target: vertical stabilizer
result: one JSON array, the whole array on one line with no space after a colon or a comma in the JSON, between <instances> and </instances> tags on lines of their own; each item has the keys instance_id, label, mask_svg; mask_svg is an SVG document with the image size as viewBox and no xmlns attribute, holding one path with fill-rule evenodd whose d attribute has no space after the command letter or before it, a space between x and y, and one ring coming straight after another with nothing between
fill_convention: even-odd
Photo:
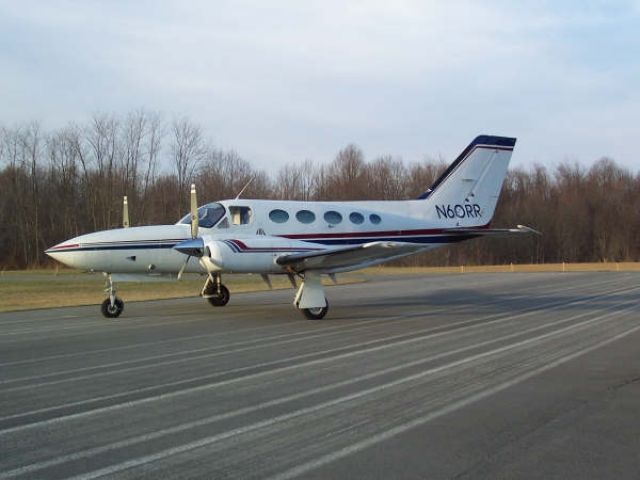
<instances>
[{"instance_id":1,"label":"vertical stabilizer","mask_svg":"<svg viewBox=\"0 0 640 480\"><path fill-rule=\"evenodd\" d=\"M482 135L475 138L427 191L418 198L424 199L428 218L442 222L453 227L471 227L487 225L493 216L512 153L516 142L516 138Z\"/></svg>"}]
</instances>

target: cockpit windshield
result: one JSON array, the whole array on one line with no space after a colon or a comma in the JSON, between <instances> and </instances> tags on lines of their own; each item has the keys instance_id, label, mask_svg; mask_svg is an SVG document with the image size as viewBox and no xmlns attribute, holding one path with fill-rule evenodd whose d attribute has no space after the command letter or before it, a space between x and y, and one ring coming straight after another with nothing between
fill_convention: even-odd
<instances>
[{"instance_id":1,"label":"cockpit windshield","mask_svg":"<svg viewBox=\"0 0 640 480\"><path fill-rule=\"evenodd\" d=\"M197 211L198 215L198 226L205 228L210 228L216 225L221 218L225 215L225 208L220 204L216 203L212 203L200 207ZM187 214L177 223L182 224L191 224L191 218L190 214Z\"/></svg>"}]
</instances>

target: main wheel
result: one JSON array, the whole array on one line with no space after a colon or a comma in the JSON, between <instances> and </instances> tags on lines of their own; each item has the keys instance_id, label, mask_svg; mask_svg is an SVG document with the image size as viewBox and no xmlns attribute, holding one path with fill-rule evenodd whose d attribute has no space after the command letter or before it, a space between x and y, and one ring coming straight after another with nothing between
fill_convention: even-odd
<instances>
[{"instance_id":1,"label":"main wheel","mask_svg":"<svg viewBox=\"0 0 640 480\"><path fill-rule=\"evenodd\" d=\"M120 299L116 297L112 306L109 297L102 303L101 307L101 311L104 317L111 318L116 318L123 312L124 308L124 302Z\"/></svg>"},{"instance_id":2,"label":"main wheel","mask_svg":"<svg viewBox=\"0 0 640 480\"><path fill-rule=\"evenodd\" d=\"M218 295L208 297L207 299L211 305L216 307L225 306L228 302L230 298L230 293L228 289L224 285L220 285L220 291Z\"/></svg>"},{"instance_id":3,"label":"main wheel","mask_svg":"<svg viewBox=\"0 0 640 480\"><path fill-rule=\"evenodd\" d=\"M307 319L314 320L319 320L325 317L327 313L329 308L329 303L325 298L326 305L323 307L312 308L302 309L301 310L303 314Z\"/></svg>"}]
</instances>

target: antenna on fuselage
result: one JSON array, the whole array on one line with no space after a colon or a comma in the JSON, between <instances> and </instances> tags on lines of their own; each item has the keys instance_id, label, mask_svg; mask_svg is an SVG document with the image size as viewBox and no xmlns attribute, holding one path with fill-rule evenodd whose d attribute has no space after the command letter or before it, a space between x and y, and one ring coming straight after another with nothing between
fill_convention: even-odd
<instances>
[{"instance_id":1,"label":"antenna on fuselage","mask_svg":"<svg viewBox=\"0 0 640 480\"><path fill-rule=\"evenodd\" d=\"M254 180L255 176L253 178L252 176L249 180L240 191L235 198L235 200L239 199L241 195L251 183Z\"/></svg>"},{"instance_id":2,"label":"antenna on fuselage","mask_svg":"<svg viewBox=\"0 0 640 480\"><path fill-rule=\"evenodd\" d=\"M128 207L128 202L126 194L123 198L123 228L128 228L130 225Z\"/></svg>"}]
</instances>

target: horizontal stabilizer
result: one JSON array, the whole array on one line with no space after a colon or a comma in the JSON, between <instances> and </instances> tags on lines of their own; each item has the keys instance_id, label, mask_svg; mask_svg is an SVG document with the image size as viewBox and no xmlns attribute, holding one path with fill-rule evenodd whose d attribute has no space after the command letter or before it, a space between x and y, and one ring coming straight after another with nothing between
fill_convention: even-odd
<instances>
[{"instance_id":1,"label":"horizontal stabilizer","mask_svg":"<svg viewBox=\"0 0 640 480\"><path fill-rule=\"evenodd\" d=\"M540 235L542 233L530 227L518 224L516 228L500 228L496 229L484 228L456 228L444 229L443 232L449 234L471 235L486 236L507 236L517 234L533 234Z\"/></svg>"}]
</instances>

